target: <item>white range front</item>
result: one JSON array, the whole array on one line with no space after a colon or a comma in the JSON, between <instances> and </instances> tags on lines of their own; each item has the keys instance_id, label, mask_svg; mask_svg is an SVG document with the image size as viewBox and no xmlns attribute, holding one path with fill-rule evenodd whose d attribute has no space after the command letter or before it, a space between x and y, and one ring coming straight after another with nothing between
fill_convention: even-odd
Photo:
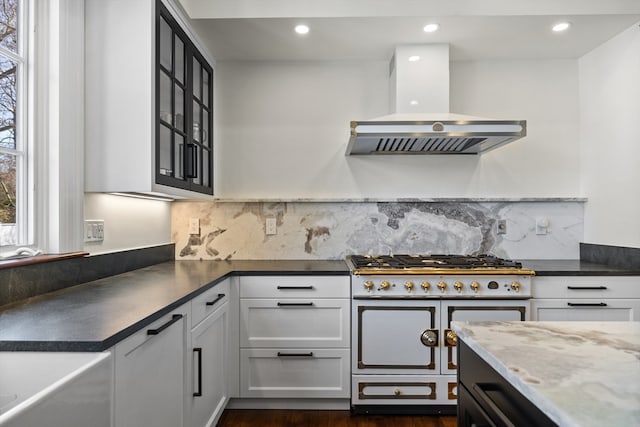
<instances>
[{"instance_id":1,"label":"white range front","mask_svg":"<svg viewBox=\"0 0 640 427\"><path fill-rule=\"evenodd\" d=\"M530 274L463 274L417 275L392 274L388 275L352 275L352 407L356 413L455 413L457 396L456 370L457 366L456 335L449 329L452 321L529 320L531 280Z\"/></svg>"}]
</instances>

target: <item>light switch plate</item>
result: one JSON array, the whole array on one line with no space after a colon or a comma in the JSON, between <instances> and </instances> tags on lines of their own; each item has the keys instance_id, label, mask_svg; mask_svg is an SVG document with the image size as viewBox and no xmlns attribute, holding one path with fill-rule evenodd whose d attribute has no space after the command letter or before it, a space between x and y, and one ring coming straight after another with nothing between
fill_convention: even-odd
<instances>
[{"instance_id":1,"label":"light switch plate","mask_svg":"<svg viewBox=\"0 0 640 427\"><path fill-rule=\"evenodd\" d=\"M192 235L199 235L200 233L199 218L190 218L189 223L189 234Z\"/></svg>"},{"instance_id":2,"label":"light switch plate","mask_svg":"<svg viewBox=\"0 0 640 427\"><path fill-rule=\"evenodd\" d=\"M265 234L268 235L273 235L277 234L277 225L276 218L274 217L268 217L266 218L265 227Z\"/></svg>"},{"instance_id":3,"label":"light switch plate","mask_svg":"<svg viewBox=\"0 0 640 427\"><path fill-rule=\"evenodd\" d=\"M84 242L96 242L104 240L104 220L84 220Z\"/></svg>"}]
</instances>

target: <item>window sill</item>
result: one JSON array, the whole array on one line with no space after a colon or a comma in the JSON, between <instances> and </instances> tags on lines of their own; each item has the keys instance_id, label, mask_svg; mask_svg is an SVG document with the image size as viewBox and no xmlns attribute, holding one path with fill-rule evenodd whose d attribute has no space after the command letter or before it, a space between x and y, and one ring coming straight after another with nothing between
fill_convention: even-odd
<instances>
[{"instance_id":1,"label":"window sill","mask_svg":"<svg viewBox=\"0 0 640 427\"><path fill-rule=\"evenodd\" d=\"M89 252L68 252L70 253L56 254L48 254L31 257L27 257L5 260L0 261L0 270L3 269L38 264L74 258L81 258L89 255Z\"/></svg>"}]
</instances>

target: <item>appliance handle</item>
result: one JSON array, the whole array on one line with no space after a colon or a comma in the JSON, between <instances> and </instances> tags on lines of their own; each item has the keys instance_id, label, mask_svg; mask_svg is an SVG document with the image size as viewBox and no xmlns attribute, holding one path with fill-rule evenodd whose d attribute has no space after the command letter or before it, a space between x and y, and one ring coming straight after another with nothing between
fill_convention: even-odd
<instances>
[{"instance_id":1,"label":"appliance handle","mask_svg":"<svg viewBox=\"0 0 640 427\"><path fill-rule=\"evenodd\" d=\"M202 348L193 348L194 355L195 354L197 354L197 367L198 371L197 382L197 390L193 394L194 397L199 397L203 395L202 392Z\"/></svg>"},{"instance_id":2,"label":"appliance handle","mask_svg":"<svg viewBox=\"0 0 640 427\"><path fill-rule=\"evenodd\" d=\"M608 288L605 286L567 286L567 289L572 290L605 290Z\"/></svg>"},{"instance_id":3,"label":"appliance handle","mask_svg":"<svg viewBox=\"0 0 640 427\"><path fill-rule=\"evenodd\" d=\"M206 302L206 306L211 306L215 305L215 304L226 296L225 294L218 294L216 298L214 300Z\"/></svg>"},{"instance_id":4,"label":"appliance handle","mask_svg":"<svg viewBox=\"0 0 640 427\"><path fill-rule=\"evenodd\" d=\"M314 305L314 303L313 302L295 303L289 303L277 302L277 305L280 307L295 306L305 306L310 307Z\"/></svg>"},{"instance_id":5,"label":"appliance handle","mask_svg":"<svg viewBox=\"0 0 640 427\"><path fill-rule=\"evenodd\" d=\"M180 320L183 316L182 314L175 314L171 317L173 318L161 326L155 329L148 329L147 331L147 335L157 335L170 326L174 323Z\"/></svg>"},{"instance_id":6,"label":"appliance handle","mask_svg":"<svg viewBox=\"0 0 640 427\"><path fill-rule=\"evenodd\" d=\"M568 302L567 305L571 307L605 307L608 305L607 304L602 302L598 303L576 303Z\"/></svg>"},{"instance_id":7,"label":"appliance handle","mask_svg":"<svg viewBox=\"0 0 640 427\"><path fill-rule=\"evenodd\" d=\"M485 391L483 387L489 386L499 391L495 385L489 384L484 384L474 383L472 387L475 392L480 399L485 404L482 406L486 409L490 409L500 421L500 424L506 427L517 427L500 408L495 403L491 398Z\"/></svg>"},{"instance_id":8,"label":"appliance handle","mask_svg":"<svg viewBox=\"0 0 640 427\"><path fill-rule=\"evenodd\" d=\"M279 290L313 290L314 288L314 286L313 285L305 286L282 286L278 285L277 288Z\"/></svg>"}]
</instances>

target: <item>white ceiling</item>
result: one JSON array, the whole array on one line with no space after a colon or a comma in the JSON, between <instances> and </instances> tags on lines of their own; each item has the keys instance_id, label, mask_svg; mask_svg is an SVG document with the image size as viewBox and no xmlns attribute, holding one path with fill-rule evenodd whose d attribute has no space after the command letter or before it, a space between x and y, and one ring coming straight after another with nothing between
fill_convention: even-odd
<instances>
[{"instance_id":1,"label":"white ceiling","mask_svg":"<svg viewBox=\"0 0 640 427\"><path fill-rule=\"evenodd\" d=\"M522 58L578 58L619 33L640 21L640 0L483 0L440 1L436 0L349 0L180 0L202 41L209 49L217 61L236 60L388 60L397 44L449 43L451 60ZM569 20L573 25L567 33L553 34L550 28L555 22ZM301 37L292 32L297 23L305 23L312 29L308 35ZM424 33L421 27L430 22L440 23L440 30L431 34Z\"/></svg>"}]
</instances>

